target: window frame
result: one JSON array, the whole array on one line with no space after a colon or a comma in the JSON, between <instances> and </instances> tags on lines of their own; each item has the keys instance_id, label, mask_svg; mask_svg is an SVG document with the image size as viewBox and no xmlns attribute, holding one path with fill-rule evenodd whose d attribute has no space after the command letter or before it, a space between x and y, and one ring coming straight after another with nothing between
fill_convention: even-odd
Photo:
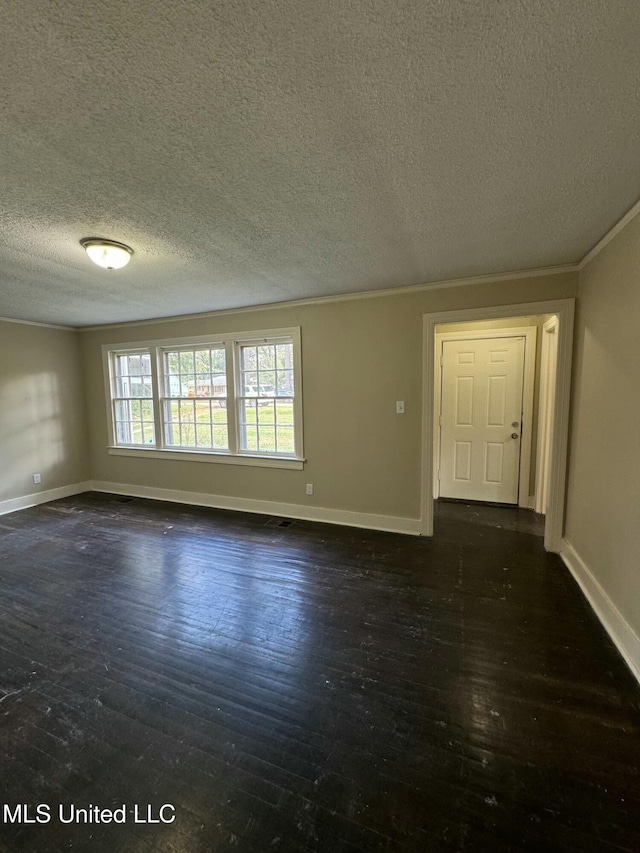
<instances>
[{"instance_id":1,"label":"window frame","mask_svg":"<svg viewBox=\"0 0 640 853\"><path fill-rule=\"evenodd\" d=\"M111 423L111 429L113 440L117 443L117 428L118 420L116 416L116 407L119 402L135 402L152 401L152 421L154 425L154 442L148 446L154 450L157 446L157 422L155 416L155 405L153 396L154 378L154 370L153 355L150 349L146 347L131 346L126 348L116 350L109 352L109 373L107 386L108 400L108 411ZM150 364L150 372L152 392L151 396L144 396L136 397L132 395L122 396L114 392L118 383L123 377L118 375L116 365L117 357L126 356L143 356L149 354ZM133 442L128 444L123 442L116 445L120 447L135 448L146 448L147 444L143 442ZM127 378L131 380L131 374L127 374ZM141 420L141 424L150 422ZM127 423L131 423L130 419Z\"/></svg>"},{"instance_id":2,"label":"window frame","mask_svg":"<svg viewBox=\"0 0 640 853\"><path fill-rule=\"evenodd\" d=\"M229 373L227 361L228 355L226 346L216 342L207 343L185 344L170 346L160 346L155 348L157 360L159 415L162 430L160 434L161 438L161 449L178 450L185 452L228 453L231 449L231 443L229 439L228 390ZM205 399L210 402L217 399L213 394L202 397L197 394L197 381L198 373L195 369L195 351L206 349L210 351L219 350L225 352L225 380L227 389L225 410L227 410L225 425L227 432L227 448L203 447L197 446L197 434L196 423L194 419L194 433L195 445L189 445L173 444L168 441L168 423L165 416L166 405L175 401L190 400L195 401ZM185 398L181 395L177 397L166 393L166 382L170 374L166 370L165 363L167 355L173 352L189 352L194 351L194 396ZM221 375L220 372L214 374L212 369L210 376ZM178 424L183 424L179 417ZM210 421L212 428L214 421Z\"/></svg>"},{"instance_id":3,"label":"window frame","mask_svg":"<svg viewBox=\"0 0 640 853\"><path fill-rule=\"evenodd\" d=\"M305 461L303 444L302 368L300 327L240 332L106 344L102 346L108 437L107 450L110 455L190 461L198 461L266 467L302 469ZM228 449L189 448L167 445L164 419L165 391L164 356L167 351L192 348L224 348L227 383L227 419ZM294 382L293 419L294 452L290 453L242 450L240 443L240 354L242 346L266 344L291 343L293 347L293 378ZM113 406L112 385L115 361L118 355L133 352L149 352L151 357L152 387L152 399L156 445L134 445L118 444Z\"/></svg>"}]
</instances>

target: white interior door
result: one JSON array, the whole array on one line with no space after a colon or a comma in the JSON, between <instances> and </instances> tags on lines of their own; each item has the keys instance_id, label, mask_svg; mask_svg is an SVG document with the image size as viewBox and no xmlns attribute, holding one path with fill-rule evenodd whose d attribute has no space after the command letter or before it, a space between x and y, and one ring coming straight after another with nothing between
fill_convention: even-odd
<instances>
[{"instance_id":1,"label":"white interior door","mask_svg":"<svg viewBox=\"0 0 640 853\"><path fill-rule=\"evenodd\" d=\"M523 395L525 338L520 336L442 341L442 375L439 476L441 497L518 504L518 493Z\"/></svg>"}]
</instances>

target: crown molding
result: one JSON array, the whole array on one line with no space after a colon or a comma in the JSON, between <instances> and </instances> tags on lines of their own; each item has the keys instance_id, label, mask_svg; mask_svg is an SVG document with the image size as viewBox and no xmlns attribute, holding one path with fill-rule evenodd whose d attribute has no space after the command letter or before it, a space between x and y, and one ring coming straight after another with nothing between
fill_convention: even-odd
<instances>
[{"instance_id":1,"label":"crown molding","mask_svg":"<svg viewBox=\"0 0 640 853\"><path fill-rule=\"evenodd\" d=\"M77 327L60 325L40 322L4 317L0 317L0 322L34 326L39 327L67 331L78 331Z\"/></svg>"},{"instance_id":2,"label":"crown molding","mask_svg":"<svg viewBox=\"0 0 640 853\"><path fill-rule=\"evenodd\" d=\"M582 259L577 265L578 271L582 271L588 263L596 257L614 237L624 229L640 212L640 199L601 239Z\"/></svg>"},{"instance_id":3,"label":"crown molding","mask_svg":"<svg viewBox=\"0 0 640 853\"><path fill-rule=\"evenodd\" d=\"M182 321L204 319L251 312L300 307L312 305L405 295L424 291L484 284L578 272L578 264L566 264L555 266L453 279L400 287L356 292L255 305L215 311L128 321L117 323L77 327L76 331L83 332L101 331L135 326L152 325Z\"/></svg>"}]
</instances>

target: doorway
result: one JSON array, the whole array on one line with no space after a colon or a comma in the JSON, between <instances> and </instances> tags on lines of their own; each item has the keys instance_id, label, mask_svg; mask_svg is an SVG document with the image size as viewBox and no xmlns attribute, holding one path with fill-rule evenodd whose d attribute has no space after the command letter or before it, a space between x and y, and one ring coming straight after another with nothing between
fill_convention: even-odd
<instances>
[{"instance_id":1,"label":"doorway","mask_svg":"<svg viewBox=\"0 0 640 853\"><path fill-rule=\"evenodd\" d=\"M469 324L467 331L450 331L448 326L437 327L436 354L434 440L434 497L502 503L531 507L529 489L534 410L537 327L532 317L527 326L519 327L512 322L508 328L491 328L486 324Z\"/></svg>"},{"instance_id":2,"label":"doorway","mask_svg":"<svg viewBox=\"0 0 640 853\"><path fill-rule=\"evenodd\" d=\"M427 314L423 318L424 331L423 344L423 409L422 424L423 444L421 531L423 535L433 536L434 439L436 432L434 421L435 398L436 336L437 327L442 324L498 320L545 315L557 317L557 363L555 387L553 391L554 418L551 427L544 543L547 551L560 552L563 530L568 434L574 311L575 299L563 299L515 305L490 306L485 308L465 309Z\"/></svg>"}]
</instances>

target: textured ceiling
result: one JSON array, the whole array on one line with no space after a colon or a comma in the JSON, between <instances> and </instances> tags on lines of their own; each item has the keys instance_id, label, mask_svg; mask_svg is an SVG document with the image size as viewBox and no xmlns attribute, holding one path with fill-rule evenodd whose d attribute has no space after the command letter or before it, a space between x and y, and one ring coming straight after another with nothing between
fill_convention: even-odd
<instances>
[{"instance_id":1,"label":"textured ceiling","mask_svg":"<svg viewBox=\"0 0 640 853\"><path fill-rule=\"evenodd\" d=\"M155 317L396 286L578 261L640 196L640 4L635 0L328 0L199 1L10 0L3 5L0 52L3 95L0 101L0 316L76 325ZM131 244L136 253L126 270L107 273L91 265L77 241L86 236L108 237Z\"/></svg>"}]
</instances>

